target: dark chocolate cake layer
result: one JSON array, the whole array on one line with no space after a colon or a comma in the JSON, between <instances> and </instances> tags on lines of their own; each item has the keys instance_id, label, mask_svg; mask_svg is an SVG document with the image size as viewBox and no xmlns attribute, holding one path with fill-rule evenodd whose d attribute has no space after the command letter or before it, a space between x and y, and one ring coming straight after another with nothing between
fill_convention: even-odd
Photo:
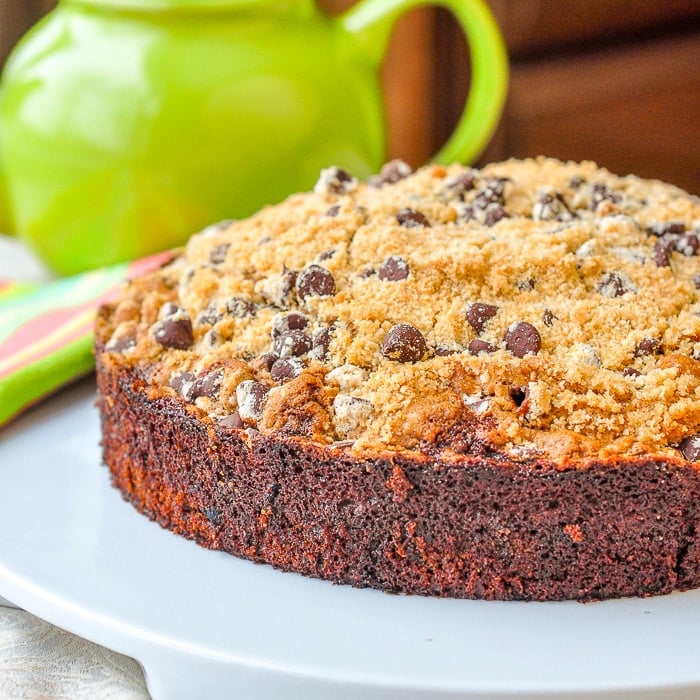
<instances>
[{"instance_id":1,"label":"dark chocolate cake layer","mask_svg":"<svg viewBox=\"0 0 700 700\"><path fill-rule=\"evenodd\" d=\"M126 370L108 362L98 371L104 454L115 484L137 509L162 525L203 545L280 568L333 581L392 592L504 600L588 600L624 596L647 596L700 586L697 524L700 507L700 475L694 465L667 459L593 460L585 467L568 468L541 461L517 464L493 457L462 457L449 462L427 456L388 454L357 460L341 446L317 445L303 438L267 436L250 429L223 427L199 416L179 398L153 395L145 383Z\"/></svg>"}]
</instances>

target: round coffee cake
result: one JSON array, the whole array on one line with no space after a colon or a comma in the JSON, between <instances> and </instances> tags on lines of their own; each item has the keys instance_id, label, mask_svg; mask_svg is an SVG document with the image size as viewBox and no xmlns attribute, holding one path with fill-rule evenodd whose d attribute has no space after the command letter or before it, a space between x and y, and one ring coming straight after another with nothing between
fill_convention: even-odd
<instances>
[{"instance_id":1,"label":"round coffee cake","mask_svg":"<svg viewBox=\"0 0 700 700\"><path fill-rule=\"evenodd\" d=\"M198 234L161 269L128 284L117 302L100 310L96 331L96 356L105 461L119 490L144 514L203 545L307 575L395 592L491 599L587 599L656 594L700 586L697 522L700 510L700 208L699 199L662 182L613 175L590 162L567 163L541 158L495 164L482 168L428 166L415 172L396 160L364 184L339 168L324 169L313 192L296 195L243 221L222 222Z\"/></svg>"}]
</instances>

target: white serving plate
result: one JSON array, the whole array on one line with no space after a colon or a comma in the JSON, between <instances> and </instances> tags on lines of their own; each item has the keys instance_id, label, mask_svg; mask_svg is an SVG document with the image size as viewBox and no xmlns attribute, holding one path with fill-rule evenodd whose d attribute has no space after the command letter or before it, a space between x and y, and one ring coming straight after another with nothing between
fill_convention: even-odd
<instances>
[{"instance_id":1,"label":"white serving plate","mask_svg":"<svg viewBox=\"0 0 700 700\"><path fill-rule=\"evenodd\" d=\"M0 594L49 622L137 659L144 667L150 692L156 700L203 697L279 700L490 698L700 698L700 591L640 600L628 599L598 603L506 603L395 596L304 578L207 550L166 531L135 512L110 485L107 469L100 464L99 434L92 379L59 394L0 432Z\"/></svg>"}]
</instances>

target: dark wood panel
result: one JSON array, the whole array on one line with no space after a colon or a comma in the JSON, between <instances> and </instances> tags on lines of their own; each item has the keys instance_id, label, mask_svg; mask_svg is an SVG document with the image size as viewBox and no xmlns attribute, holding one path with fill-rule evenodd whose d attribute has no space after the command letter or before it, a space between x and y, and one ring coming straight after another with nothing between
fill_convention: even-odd
<instances>
[{"instance_id":1,"label":"dark wood panel","mask_svg":"<svg viewBox=\"0 0 700 700\"><path fill-rule=\"evenodd\" d=\"M696 0L490 0L490 4L502 29L512 56L517 58L592 42L603 43L621 43L646 34L658 34L681 27L688 31L694 23L696 30L700 22L700 3Z\"/></svg>"},{"instance_id":2,"label":"dark wood panel","mask_svg":"<svg viewBox=\"0 0 700 700\"><path fill-rule=\"evenodd\" d=\"M673 182L695 193L700 192L700 142L697 125L700 121L700 35L656 41L625 48L521 65L514 65L509 99L504 119L502 143L506 155L525 156L543 153L563 158L592 159L619 173L633 172L648 177L656 177Z\"/></svg>"}]
</instances>

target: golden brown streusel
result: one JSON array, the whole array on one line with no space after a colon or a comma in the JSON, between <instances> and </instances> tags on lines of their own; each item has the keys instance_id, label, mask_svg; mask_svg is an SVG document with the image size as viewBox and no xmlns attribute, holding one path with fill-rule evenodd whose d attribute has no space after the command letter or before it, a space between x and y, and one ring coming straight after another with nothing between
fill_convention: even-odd
<instances>
[{"instance_id":1,"label":"golden brown streusel","mask_svg":"<svg viewBox=\"0 0 700 700\"><path fill-rule=\"evenodd\" d=\"M409 175L404 167L383 171L394 175L359 183L328 168L314 192L294 195L246 220L216 225L194 236L179 257L159 271L129 284L115 308L108 335L115 360L135 366L151 383L188 401L216 422L307 436L321 443L350 440L357 455L379 450L427 450L439 445L446 452L470 452L474 444L519 460L540 456L558 460L625 454L683 455L692 462L700 460L700 208L699 199L662 182L613 175L591 162L567 163L543 158L494 164L477 171L463 166L428 166Z\"/></svg>"}]
</instances>

